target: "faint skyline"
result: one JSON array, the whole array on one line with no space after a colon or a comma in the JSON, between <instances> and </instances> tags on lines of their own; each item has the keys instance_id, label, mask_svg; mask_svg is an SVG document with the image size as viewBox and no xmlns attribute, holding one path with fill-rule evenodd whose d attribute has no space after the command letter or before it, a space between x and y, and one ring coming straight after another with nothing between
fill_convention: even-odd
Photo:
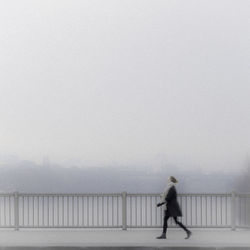
<instances>
[{"instance_id":1,"label":"faint skyline","mask_svg":"<svg viewBox=\"0 0 250 250\"><path fill-rule=\"evenodd\" d=\"M113 0L97 1L16 0L0 2L0 154L3 158L11 155L40 163L47 161L54 163L69 165L73 163L84 166L146 166L155 167L170 163L185 168L200 168L205 171L221 169L227 171L241 168L250 154L250 72L250 17L250 1L222 0L199 1L195 0L172 0L168 1L136 0L117 1Z\"/></svg>"},{"instance_id":2,"label":"faint skyline","mask_svg":"<svg viewBox=\"0 0 250 250\"><path fill-rule=\"evenodd\" d=\"M215 172L205 173L201 170L183 169L179 169L174 165L165 165L164 168L154 169L144 167L143 169L136 166L125 166L87 167L89 168L82 167L70 166L66 168L58 165L39 165L32 162L24 161L14 164L5 164L1 166L0 185L0 192L61 192L65 193L80 192L120 192L125 191L137 193L160 193L167 184L167 180L170 175L174 175L178 180L178 190L185 193L194 192L208 192L212 193L231 192L234 190L249 191L249 169L245 169L240 172L225 172L218 170Z\"/></svg>"}]
</instances>

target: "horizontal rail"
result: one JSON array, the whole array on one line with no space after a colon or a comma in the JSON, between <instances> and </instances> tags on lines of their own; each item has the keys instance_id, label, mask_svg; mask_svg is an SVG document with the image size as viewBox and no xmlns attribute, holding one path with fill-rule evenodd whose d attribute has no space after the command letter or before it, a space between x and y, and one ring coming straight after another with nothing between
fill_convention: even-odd
<instances>
[{"instance_id":1,"label":"horizontal rail","mask_svg":"<svg viewBox=\"0 0 250 250\"><path fill-rule=\"evenodd\" d=\"M109 196L114 196L121 195L121 193L19 193L19 195L24 196L71 196L69 197L76 196L106 196L104 197Z\"/></svg>"},{"instance_id":2,"label":"horizontal rail","mask_svg":"<svg viewBox=\"0 0 250 250\"><path fill-rule=\"evenodd\" d=\"M75 196L112 196L121 195L121 193L26 193L18 192L19 195L30 196ZM231 193L181 193L177 195L180 196L212 196L231 196ZM158 193L127 193L128 195L135 196L158 196L162 194ZM9 193L0 193L0 196L13 196L17 193L16 192L13 192ZM249 196L250 198L250 193L236 193L237 196Z\"/></svg>"}]
</instances>

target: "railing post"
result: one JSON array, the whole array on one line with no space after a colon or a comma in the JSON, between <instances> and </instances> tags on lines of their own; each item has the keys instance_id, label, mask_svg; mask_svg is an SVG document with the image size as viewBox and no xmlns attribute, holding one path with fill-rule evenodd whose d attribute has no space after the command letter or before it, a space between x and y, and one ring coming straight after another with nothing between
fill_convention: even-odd
<instances>
[{"instance_id":1,"label":"railing post","mask_svg":"<svg viewBox=\"0 0 250 250\"><path fill-rule=\"evenodd\" d=\"M18 192L15 192L14 195L14 217L15 229L16 231L19 230L19 196Z\"/></svg>"},{"instance_id":2,"label":"railing post","mask_svg":"<svg viewBox=\"0 0 250 250\"><path fill-rule=\"evenodd\" d=\"M127 230L127 192L122 192L122 228L123 230Z\"/></svg>"},{"instance_id":3,"label":"railing post","mask_svg":"<svg viewBox=\"0 0 250 250\"><path fill-rule=\"evenodd\" d=\"M232 231L236 230L236 195L234 191L231 194L231 230L234 230Z\"/></svg>"}]
</instances>

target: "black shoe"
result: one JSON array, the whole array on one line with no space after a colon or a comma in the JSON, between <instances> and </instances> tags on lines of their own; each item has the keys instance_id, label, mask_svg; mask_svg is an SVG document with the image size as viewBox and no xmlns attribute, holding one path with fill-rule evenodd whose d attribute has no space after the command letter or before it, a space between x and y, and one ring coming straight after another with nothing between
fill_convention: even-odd
<instances>
[{"instance_id":1,"label":"black shoe","mask_svg":"<svg viewBox=\"0 0 250 250\"><path fill-rule=\"evenodd\" d=\"M163 233L161 236L155 237L158 239L166 239L166 234Z\"/></svg>"},{"instance_id":2,"label":"black shoe","mask_svg":"<svg viewBox=\"0 0 250 250\"><path fill-rule=\"evenodd\" d=\"M187 231L187 235L185 239L189 239L192 233L191 231Z\"/></svg>"}]
</instances>

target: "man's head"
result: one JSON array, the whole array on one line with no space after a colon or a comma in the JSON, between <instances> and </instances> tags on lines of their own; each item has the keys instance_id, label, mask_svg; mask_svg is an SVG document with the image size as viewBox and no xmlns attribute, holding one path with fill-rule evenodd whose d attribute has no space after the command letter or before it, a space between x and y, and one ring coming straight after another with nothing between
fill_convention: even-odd
<instances>
[{"instance_id":1,"label":"man's head","mask_svg":"<svg viewBox=\"0 0 250 250\"><path fill-rule=\"evenodd\" d=\"M169 182L175 183L175 184L179 182L177 180L174 176L170 176L168 180L169 180Z\"/></svg>"}]
</instances>

